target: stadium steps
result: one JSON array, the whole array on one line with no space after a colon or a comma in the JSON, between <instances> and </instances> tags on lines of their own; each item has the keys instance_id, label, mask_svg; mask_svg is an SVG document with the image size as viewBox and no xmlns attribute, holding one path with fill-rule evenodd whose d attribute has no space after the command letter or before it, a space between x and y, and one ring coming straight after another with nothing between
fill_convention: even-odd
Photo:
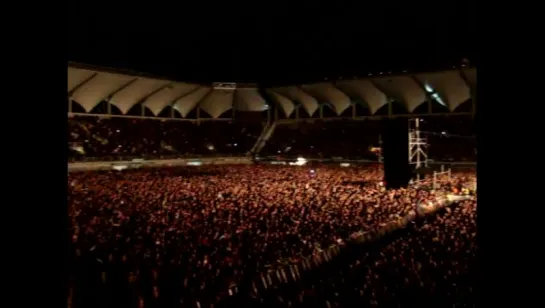
<instances>
[{"instance_id":1,"label":"stadium steps","mask_svg":"<svg viewBox=\"0 0 545 308\"><path fill-rule=\"evenodd\" d=\"M272 135L275 129L276 125L276 121L267 124L264 128L262 132L254 145L250 151L249 155L258 155Z\"/></svg>"}]
</instances>

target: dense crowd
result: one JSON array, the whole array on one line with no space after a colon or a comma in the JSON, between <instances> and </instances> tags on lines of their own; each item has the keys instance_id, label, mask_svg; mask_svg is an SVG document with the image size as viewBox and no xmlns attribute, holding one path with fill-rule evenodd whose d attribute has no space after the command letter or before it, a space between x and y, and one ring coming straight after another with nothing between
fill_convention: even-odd
<instances>
[{"instance_id":1,"label":"dense crowd","mask_svg":"<svg viewBox=\"0 0 545 308\"><path fill-rule=\"evenodd\" d=\"M244 155L250 151L263 130L265 122L256 122L252 124L228 120L195 122L177 120L120 118L102 118L90 116L71 117L68 122L68 156L70 160L116 160L132 158L188 157L222 155ZM337 121L322 121L316 120L312 123L278 124L262 150L260 156L268 156L322 158L334 158L338 157L355 159L378 160L377 154L373 149L380 147L381 122L372 120L358 121L341 120ZM439 161L476 161L476 143L474 121L468 117L429 117L421 121L422 136L427 137L429 145L428 152L429 158Z\"/></svg>"},{"instance_id":2,"label":"dense crowd","mask_svg":"<svg viewBox=\"0 0 545 308\"><path fill-rule=\"evenodd\" d=\"M70 173L68 194L72 255L71 261L70 298L73 307L173 307L202 305L222 302L228 288L234 284L244 287L250 285L261 273L286 264L296 264L304 258L332 245L343 243L350 234L361 230L370 232L415 210L417 205L435 201L437 192L428 189L385 190L379 186L383 174L378 166L363 168L252 166L202 166L196 169L177 168L115 172ZM467 173L454 177L466 180ZM335 298L327 298L331 306Z\"/></svg>"},{"instance_id":3,"label":"dense crowd","mask_svg":"<svg viewBox=\"0 0 545 308\"><path fill-rule=\"evenodd\" d=\"M243 155L250 150L261 133L263 125L259 123L253 124L245 123L243 124L228 120L195 122L176 120L121 118L117 117L105 118L90 116L77 116L68 119L68 156L70 160L76 161L92 159L105 160L115 160L131 158L148 158L227 155Z\"/></svg>"},{"instance_id":4,"label":"dense crowd","mask_svg":"<svg viewBox=\"0 0 545 308\"><path fill-rule=\"evenodd\" d=\"M327 122L317 121L310 123L287 124L277 125L273 134L262 151L261 155L283 156L285 157L296 156L327 158L338 157L377 160L377 155L370 151L370 147L379 147L380 121L353 121L343 120L341 121L329 121Z\"/></svg>"},{"instance_id":5,"label":"dense crowd","mask_svg":"<svg viewBox=\"0 0 545 308\"><path fill-rule=\"evenodd\" d=\"M464 116L452 116L450 117L432 117L424 119L420 122L421 126L422 136L426 137L428 142L428 156L437 161L468 161L477 162L477 140L475 136L476 132L475 122L472 118Z\"/></svg>"},{"instance_id":6,"label":"dense crowd","mask_svg":"<svg viewBox=\"0 0 545 308\"><path fill-rule=\"evenodd\" d=\"M375 242L364 245L355 245L345 248L345 252L336 259L305 275L298 281L275 288L260 294L242 294L232 300L231 305L258 307L458 307L477 307L478 301L476 218L476 200L467 200L455 204L435 214L417 220L406 228L388 235Z\"/></svg>"},{"instance_id":7,"label":"dense crowd","mask_svg":"<svg viewBox=\"0 0 545 308\"><path fill-rule=\"evenodd\" d=\"M380 147L380 135L383 130L381 121L373 120L354 121L350 120L340 120L336 121L315 121L311 123L281 124L277 125L273 134L263 149L261 155L266 156L296 157L300 156L316 158L328 158L341 157L347 159L354 159L377 160L377 155L373 148ZM426 138L429 145L427 152L430 159L438 161L476 161L476 149L475 128L473 119L466 116L453 116L449 117L430 117L419 120L421 136Z\"/></svg>"}]
</instances>

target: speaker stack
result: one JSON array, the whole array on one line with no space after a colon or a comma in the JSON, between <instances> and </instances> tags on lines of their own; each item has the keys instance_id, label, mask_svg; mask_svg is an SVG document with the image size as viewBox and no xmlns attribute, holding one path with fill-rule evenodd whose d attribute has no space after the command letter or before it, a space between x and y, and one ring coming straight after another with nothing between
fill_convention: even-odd
<instances>
[{"instance_id":1,"label":"speaker stack","mask_svg":"<svg viewBox=\"0 0 545 308\"><path fill-rule=\"evenodd\" d=\"M384 170L384 180L386 187L394 189L407 187L412 175L412 169L408 159L409 151L409 140L408 136L409 130L408 118L396 118L394 119L387 119L382 121L382 143Z\"/></svg>"}]
</instances>

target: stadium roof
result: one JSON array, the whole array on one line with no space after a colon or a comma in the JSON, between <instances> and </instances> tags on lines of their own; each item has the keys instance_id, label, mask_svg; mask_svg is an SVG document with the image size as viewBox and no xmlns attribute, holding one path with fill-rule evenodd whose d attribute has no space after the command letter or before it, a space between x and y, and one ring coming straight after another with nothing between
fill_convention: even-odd
<instances>
[{"instance_id":1,"label":"stadium roof","mask_svg":"<svg viewBox=\"0 0 545 308\"><path fill-rule=\"evenodd\" d=\"M385 76L381 75L362 79L326 81L320 83L268 88L260 91L256 85L237 86L234 90L217 89L211 85L179 82L131 73L73 65L69 65L67 90L69 99L76 102L89 112L102 101L107 101L118 108L124 115L134 106L140 103L157 116L166 106L173 106L184 118L197 106L214 118L233 108L243 111L265 111L268 107L267 100L274 102L288 118L300 104L311 117L323 103L330 104L335 112L339 115L349 107L356 98L367 105L371 114L375 113L390 100L402 103L410 114L419 106L427 102L430 98L453 111L459 106L470 99L476 88L476 68L465 68L436 72ZM268 98L263 97L264 92Z\"/></svg>"}]
</instances>

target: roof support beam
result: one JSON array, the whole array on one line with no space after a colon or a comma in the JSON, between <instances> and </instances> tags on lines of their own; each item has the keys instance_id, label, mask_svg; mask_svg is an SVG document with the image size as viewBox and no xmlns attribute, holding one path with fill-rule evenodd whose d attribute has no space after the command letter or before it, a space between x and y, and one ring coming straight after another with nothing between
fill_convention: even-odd
<instances>
[{"instance_id":1,"label":"roof support beam","mask_svg":"<svg viewBox=\"0 0 545 308\"><path fill-rule=\"evenodd\" d=\"M301 86L296 86L297 89L308 95L316 100L319 104L323 102L322 101L319 97L317 97L314 95L313 95L307 91Z\"/></svg>"},{"instance_id":2,"label":"roof support beam","mask_svg":"<svg viewBox=\"0 0 545 308\"><path fill-rule=\"evenodd\" d=\"M71 98L76 91L84 85L89 82L96 77L99 73L97 71L90 76L81 82L72 89L68 91L68 97Z\"/></svg>"},{"instance_id":3,"label":"roof support beam","mask_svg":"<svg viewBox=\"0 0 545 308\"><path fill-rule=\"evenodd\" d=\"M290 115L295 111L296 107L295 103L288 97L270 89L263 89L262 96L267 100L271 101L275 107L275 111L274 116L275 114L275 119L278 119L278 109L281 109L286 117L287 118L289 118L289 116L284 108L285 107L280 104L280 102L275 99L271 98L271 94L269 94L269 92L287 100L288 101L292 104L293 108L292 112Z\"/></svg>"},{"instance_id":4,"label":"roof support beam","mask_svg":"<svg viewBox=\"0 0 545 308\"><path fill-rule=\"evenodd\" d=\"M461 68L460 70L458 70L460 76L466 85L470 90L471 96L474 101L475 99L475 95L476 89L472 86L468 80L467 76L466 75Z\"/></svg>"},{"instance_id":5,"label":"roof support beam","mask_svg":"<svg viewBox=\"0 0 545 308\"><path fill-rule=\"evenodd\" d=\"M197 120L199 123L200 117L200 104L215 90L212 88L209 89L211 90L207 92L201 99L197 101L194 108L196 108L197 116Z\"/></svg>"},{"instance_id":6,"label":"roof support beam","mask_svg":"<svg viewBox=\"0 0 545 308\"><path fill-rule=\"evenodd\" d=\"M374 86L385 95L387 99L388 109L388 115L390 118L393 114L393 108L392 104L395 99L390 96L385 90L372 79L369 79L370 83Z\"/></svg>"},{"instance_id":7,"label":"roof support beam","mask_svg":"<svg viewBox=\"0 0 545 308\"><path fill-rule=\"evenodd\" d=\"M237 97L237 92L238 92L235 88L233 95L231 103L232 111L232 115L233 119L235 115L235 108L236 110L235 106Z\"/></svg>"},{"instance_id":8,"label":"roof support beam","mask_svg":"<svg viewBox=\"0 0 545 308\"><path fill-rule=\"evenodd\" d=\"M173 99L167 106L169 106L173 107L174 104L179 100L197 91L200 87L201 86L197 86L188 92L180 95Z\"/></svg>"},{"instance_id":9,"label":"roof support beam","mask_svg":"<svg viewBox=\"0 0 545 308\"><path fill-rule=\"evenodd\" d=\"M138 80L138 78L135 78L131 80L115 90L111 93L109 94L104 98L99 101L99 102L103 100L107 100L109 102L110 99L116 94L122 90L126 88Z\"/></svg>"},{"instance_id":10,"label":"roof support beam","mask_svg":"<svg viewBox=\"0 0 545 308\"><path fill-rule=\"evenodd\" d=\"M429 93L426 89L425 85L421 82L419 81L417 77L413 75L411 77L419 86L424 92L426 96L427 100L427 107L428 113L432 113L432 103L433 99L431 95L434 93ZM447 104L448 106L448 101Z\"/></svg>"},{"instance_id":11,"label":"roof support beam","mask_svg":"<svg viewBox=\"0 0 545 308\"><path fill-rule=\"evenodd\" d=\"M331 85L338 90L344 94L351 99L352 99L352 97L342 89L341 88L337 86L336 82L332 82Z\"/></svg>"},{"instance_id":12,"label":"roof support beam","mask_svg":"<svg viewBox=\"0 0 545 308\"><path fill-rule=\"evenodd\" d=\"M306 94L315 99L318 104L318 105L319 110L324 102L320 99L320 97L315 97L317 96L313 95L300 86L296 86L296 88ZM307 111L308 113L308 110Z\"/></svg>"},{"instance_id":13,"label":"roof support beam","mask_svg":"<svg viewBox=\"0 0 545 308\"><path fill-rule=\"evenodd\" d=\"M332 86L334 87L343 93L348 97L349 97L351 101L354 99L352 96L347 93L336 84L336 82L332 82ZM362 97L358 95L358 99L360 99L366 106L368 110L371 110L368 102Z\"/></svg>"},{"instance_id":14,"label":"roof support beam","mask_svg":"<svg viewBox=\"0 0 545 308\"><path fill-rule=\"evenodd\" d=\"M472 113L474 117L476 110L476 90L470 83L466 75L463 71L462 69L457 70L459 71L460 76L466 85L470 90L470 93L472 101Z\"/></svg>"},{"instance_id":15,"label":"roof support beam","mask_svg":"<svg viewBox=\"0 0 545 308\"><path fill-rule=\"evenodd\" d=\"M151 93L145 95L140 99L139 99L135 105L140 104L144 102L154 94L159 92L165 89L174 85L174 83L167 83L167 84L152 91L151 92Z\"/></svg>"},{"instance_id":16,"label":"roof support beam","mask_svg":"<svg viewBox=\"0 0 545 308\"><path fill-rule=\"evenodd\" d=\"M212 88L211 87L210 91L207 92L201 99L196 102L195 107L195 108L199 108L201 103L211 94L213 93L214 89Z\"/></svg>"}]
</instances>

